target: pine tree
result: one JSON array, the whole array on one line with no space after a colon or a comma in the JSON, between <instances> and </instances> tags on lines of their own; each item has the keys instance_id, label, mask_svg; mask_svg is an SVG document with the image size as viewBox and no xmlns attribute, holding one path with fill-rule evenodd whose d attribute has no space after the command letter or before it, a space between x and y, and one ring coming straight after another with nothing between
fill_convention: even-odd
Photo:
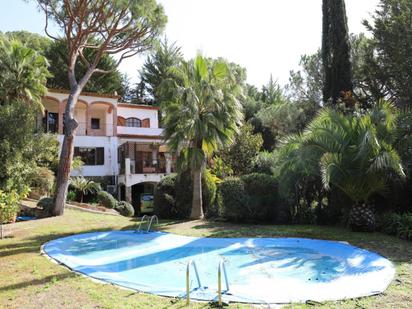
<instances>
[{"instance_id":1,"label":"pine tree","mask_svg":"<svg viewBox=\"0 0 412 309\"><path fill-rule=\"evenodd\" d=\"M346 12L344 0L323 0L323 26L322 49L322 56L324 76L323 100L326 105L331 99L332 104L335 105L344 92L352 91L352 72L350 58L350 48L348 32Z\"/></svg>"}]
</instances>

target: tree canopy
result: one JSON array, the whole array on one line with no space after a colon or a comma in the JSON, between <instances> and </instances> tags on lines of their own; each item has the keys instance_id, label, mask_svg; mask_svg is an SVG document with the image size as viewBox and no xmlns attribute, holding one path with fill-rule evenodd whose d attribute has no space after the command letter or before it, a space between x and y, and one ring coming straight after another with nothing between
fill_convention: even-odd
<instances>
[{"instance_id":1,"label":"tree canopy","mask_svg":"<svg viewBox=\"0 0 412 309\"><path fill-rule=\"evenodd\" d=\"M139 73L140 74L141 84L137 85L144 88L140 90L140 96L143 97L149 96L149 100L153 100L154 105L159 105L166 99L167 93L160 91L160 86L163 81L174 77L170 71L172 67L178 66L183 57L180 47L174 42L170 43L165 37L150 55L146 59Z\"/></svg>"},{"instance_id":2,"label":"tree canopy","mask_svg":"<svg viewBox=\"0 0 412 309\"><path fill-rule=\"evenodd\" d=\"M412 16L412 2L408 0L380 0L380 4L373 17L373 22L363 21L367 28L373 35L373 40L372 44L377 54L375 65L379 73L377 82L384 90L383 92L386 97L403 106L411 104L412 100L412 26L411 22Z\"/></svg>"},{"instance_id":3,"label":"tree canopy","mask_svg":"<svg viewBox=\"0 0 412 309\"><path fill-rule=\"evenodd\" d=\"M59 41L55 41L43 36L25 31L18 31L14 32L6 32L5 36L12 39L18 40L28 47L33 49L48 59L49 66L48 67L50 74L47 80L47 87L59 89L69 89L70 86L66 69L61 69L66 67L67 58L67 43L63 40ZM107 74L93 75L90 79L89 83L85 86L84 91L100 93L109 93L111 94L116 92L120 95L124 94L125 90L123 82L123 76L117 68L115 59L108 55L103 55L99 66L108 72ZM76 74L79 78L86 72L87 68L83 62L76 63ZM88 49L87 53L92 52Z\"/></svg>"},{"instance_id":4,"label":"tree canopy","mask_svg":"<svg viewBox=\"0 0 412 309\"><path fill-rule=\"evenodd\" d=\"M1 38L0 43L0 156L0 190L14 190L20 193L27 192L30 174L35 167L43 161L45 152L48 148L43 146L46 139L41 135L35 135L37 114L42 111L41 98L46 92L45 82L48 75L46 59L31 49L24 46L19 42Z\"/></svg>"}]
</instances>

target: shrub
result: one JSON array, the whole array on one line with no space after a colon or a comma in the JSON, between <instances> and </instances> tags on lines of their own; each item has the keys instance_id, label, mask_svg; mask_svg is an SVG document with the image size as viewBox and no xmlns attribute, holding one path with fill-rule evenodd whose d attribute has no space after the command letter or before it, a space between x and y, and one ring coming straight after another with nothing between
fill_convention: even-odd
<instances>
[{"instance_id":1,"label":"shrub","mask_svg":"<svg viewBox=\"0 0 412 309\"><path fill-rule=\"evenodd\" d=\"M268 152L264 151L266 152L260 152L257 156L254 161L254 167L253 169L255 173L261 173L265 174L272 175L276 165L276 158L274 153Z\"/></svg>"},{"instance_id":2,"label":"shrub","mask_svg":"<svg viewBox=\"0 0 412 309\"><path fill-rule=\"evenodd\" d=\"M247 208L248 202L248 198L243 181L237 177L228 177L219 185L220 203L220 212L222 216L229 220L237 222L238 221L244 221L247 219L250 212Z\"/></svg>"},{"instance_id":3,"label":"shrub","mask_svg":"<svg viewBox=\"0 0 412 309\"><path fill-rule=\"evenodd\" d=\"M100 204L107 208L112 209L116 207L116 203L117 203L116 199L109 193L105 191L99 191L97 194L97 198Z\"/></svg>"},{"instance_id":4,"label":"shrub","mask_svg":"<svg viewBox=\"0 0 412 309\"><path fill-rule=\"evenodd\" d=\"M265 174L253 173L241 177L242 182L243 181L246 193L248 196L248 208L249 212L248 216L254 221L276 221L279 210L277 206L279 198L278 199L277 180L272 176Z\"/></svg>"},{"instance_id":5,"label":"shrub","mask_svg":"<svg viewBox=\"0 0 412 309\"><path fill-rule=\"evenodd\" d=\"M410 240L412 240L412 214L410 213L399 214L397 213L384 214L384 215L380 217L380 225L378 225L383 232L391 235L395 235L400 238Z\"/></svg>"},{"instance_id":6,"label":"shrub","mask_svg":"<svg viewBox=\"0 0 412 309\"><path fill-rule=\"evenodd\" d=\"M256 158L263 143L263 139L260 133L256 134L253 133L253 125L247 123L241 127L237 135L235 135L233 144L225 151L223 151L222 156L223 161L229 165L233 171L234 175L243 175L252 172L253 164L254 159Z\"/></svg>"},{"instance_id":7,"label":"shrub","mask_svg":"<svg viewBox=\"0 0 412 309\"><path fill-rule=\"evenodd\" d=\"M15 191L7 192L0 190L0 224L14 222L17 214L19 210L19 202L22 197Z\"/></svg>"},{"instance_id":8,"label":"shrub","mask_svg":"<svg viewBox=\"0 0 412 309\"><path fill-rule=\"evenodd\" d=\"M217 178L210 171L206 169L203 174L202 179L202 189L203 205L206 218L207 217L214 217L218 215L218 210L215 203L216 199L217 188L216 181Z\"/></svg>"},{"instance_id":9,"label":"shrub","mask_svg":"<svg viewBox=\"0 0 412 309\"><path fill-rule=\"evenodd\" d=\"M287 209L283 209L279 204L279 198L277 188L277 182L275 177L268 175L255 173L237 177L227 177L219 186L219 197L218 202L221 213L225 218L232 221L265 222L274 222L272 221L284 222L287 215Z\"/></svg>"},{"instance_id":10,"label":"shrub","mask_svg":"<svg viewBox=\"0 0 412 309\"><path fill-rule=\"evenodd\" d=\"M134 210L133 206L129 203L125 201L121 201L117 203L115 209L122 215L127 217L131 217L134 216Z\"/></svg>"},{"instance_id":11,"label":"shrub","mask_svg":"<svg viewBox=\"0 0 412 309\"><path fill-rule=\"evenodd\" d=\"M69 190L67 194L66 200L69 201L75 201L77 196L76 192Z\"/></svg>"},{"instance_id":12,"label":"shrub","mask_svg":"<svg viewBox=\"0 0 412 309\"><path fill-rule=\"evenodd\" d=\"M42 208L44 212L45 213L50 215L55 203L54 200L54 198L50 197L44 197L38 201L37 206Z\"/></svg>"},{"instance_id":13,"label":"shrub","mask_svg":"<svg viewBox=\"0 0 412 309\"><path fill-rule=\"evenodd\" d=\"M382 214L378 214L376 217L376 230L391 235L395 235L397 234L398 222L400 221L400 217L401 215L397 213L387 212Z\"/></svg>"},{"instance_id":14,"label":"shrub","mask_svg":"<svg viewBox=\"0 0 412 309\"><path fill-rule=\"evenodd\" d=\"M88 195L89 193L94 194L99 192L102 191L100 184L93 181L94 180L89 180L83 177L83 176L79 176L77 177L71 178L70 183L70 187L72 188L79 194L80 198L80 203L84 203L83 202L84 195Z\"/></svg>"},{"instance_id":15,"label":"shrub","mask_svg":"<svg viewBox=\"0 0 412 309\"><path fill-rule=\"evenodd\" d=\"M54 173L49 169L45 167L37 167L30 176L30 185L31 189L41 195L49 195L52 191L55 179Z\"/></svg>"},{"instance_id":16,"label":"shrub","mask_svg":"<svg viewBox=\"0 0 412 309\"><path fill-rule=\"evenodd\" d=\"M190 214L192 202L192 191L193 191L192 187L191 174L189 171L185 171L178 174L176 178L175 187L175 198L176 214L176 218L183 219L188 218ZM203 190L203 185L202 188Z\"/></svg>"},{"instance_id":17,"label":"shrub","mask_svg":"<svg viewBox=\"0 0 412 309\"><path fill-rule=\"evenodd\" d=\"M164 218L172 218L176 216L177 211L175 207L175 189L176 175L169 175L163 178L162 178L160 182L155 186L154 195L154 213L158 216Z\"/></svg>"},{"instance_id":18,"label":"shrub","mask_svg":"<svg viewBox=\"0 0 412 309\"><path fill-rule=\"evenodd\" d=\"M401 215L401 216L398 227L397 234L398 237L403 239L412 240L412 214L410 213L405 213Z\"/></svg>"},{"instance_id":19,"label":"shrub","mask_svg":"<svg viewBox=\"0 0 412 309\"><path fill-rule=\"evenodd\" d=\"M192 203L192 197L193 191L192 186L191 173L188 171L180 173L176 178L175 187L175 194L176 216L178 218L185 218L189 217L191 209ZM207 169L202 174L202 191L203 207L204 213L208 216L212 208L215 201L216 193L217 188L212 175Z\"/></svg>"}]
</instances>

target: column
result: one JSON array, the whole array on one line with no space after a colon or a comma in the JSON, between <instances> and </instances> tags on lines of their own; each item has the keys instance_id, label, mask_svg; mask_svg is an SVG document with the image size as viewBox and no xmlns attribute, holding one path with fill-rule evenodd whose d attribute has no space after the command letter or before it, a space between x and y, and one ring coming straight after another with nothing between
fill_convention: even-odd
<instances>
[{"instance_id":1,"label":"column","mask_svg":"<svg viewBox=\"0 0 412 309\"><path fill-rule=\"evenodd\" d=\"M153 148L152 151L152 161L153 165L157 165L158 161L158 150L157 148ZM156 147L155 145L154 147Z\"/></svg>"},{"instance_id":2,"label":"column","mask_svg":"<svg viewBox=\"0 0 412 309\"><path fill-rule=\"evenodd\" d=\"M172 159L172 155L169 153L165 153L166 167L166 174L170 174L171 172Z\"/></svg>"},{"instance_id":3,"label":"column","mask_svg":"<svg viewBox=\"0 0 412 309\"><path fill-rule=\"evenodd\" d=\"M128 203L132 203L132 190L131 186L126 186L125 189L125 198Z\"/></svg>"},{"instance_id":4,"label":"column","mask_svg":"<svg viewBox=\"0 0 412 309\"><path fill-rule=\"evenodd\" d=\"M130 162L131 164L130 158L125 158L125 173L126 181L127 183L127 178L131 173L131 166Z\"/></svg>"},{"instance_id":5,"label":"column","mask_svg":"<svg viewBox=\"0 0 412 309\"><path fill-rule=\"evenodd\" d=\"M90 121L91 113L91 108L90 104L87 104L86 109L86 117L85 132L86 130L85 135L91 135L91 119Z\"/></svg>"},{"instance_id":6,"label":"column","mask_svg":"<svg viewBox=\"0 0 412 309\"><path fill-rule=\"evenodd\" d=\"M117 107L113 107L112 109L113 121L113 127L112 136L117 136Z\"/></svg>"},{"instance_id":7,"label":"column","mask_svg":"<svg viewBox=\"0 0 412 309\"><path fill-rule=\"evenodd\" d=\"M65 101L61 102L59 100L58 109L58 134L63 134L63 129L64 123L63 125L63 120L65 109L66 103Z\"/></svg>"}]
</instances>

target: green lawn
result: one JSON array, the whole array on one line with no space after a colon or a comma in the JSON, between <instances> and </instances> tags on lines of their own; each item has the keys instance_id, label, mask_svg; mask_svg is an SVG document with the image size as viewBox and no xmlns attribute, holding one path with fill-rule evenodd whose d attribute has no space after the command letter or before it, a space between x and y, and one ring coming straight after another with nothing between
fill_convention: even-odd
<instances>
[{"instance_id":1,"label":"green lawn","mask_svg":"<svg viewBox=\"0 0 412 309\"><path fill-rule=\"evenodd\" d=\"M94 214L75 210L67 209L63 217L51 218L12 225L14 237L0 240L0 308L181 308L185 305L184 301L137 293L110 285L98 283L73 273L64 268L53 263L40 254L40 246L49 240L77 233L115 229L129 229L135 225L134 219L114 216ZM240 225L206 221L175 222L167 221L160 224L159 229L183 235L218 237L243 237L247 236L260 237L305 237L348 241L356 246L375 251L392 260L397 265L397 276L387 291L383 295L333 303L289 306L295 308L317 307L328 308L412 308L412 242L402 241L392 237L377 233L373 234L353 233L344 229L328 227L302 226ZM209 308L207 303L193 303L192 308ZM250 305L235 305L230 308L250 308Z\"/></svg>"}]
</instances>

